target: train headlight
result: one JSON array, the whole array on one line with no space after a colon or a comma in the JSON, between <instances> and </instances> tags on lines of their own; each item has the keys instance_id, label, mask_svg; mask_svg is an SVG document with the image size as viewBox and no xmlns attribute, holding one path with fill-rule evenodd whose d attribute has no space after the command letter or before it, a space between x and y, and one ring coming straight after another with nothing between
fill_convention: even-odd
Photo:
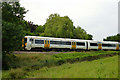
<instances>
[{"instance_id":1,"label":"train headlight","mask_svg":"<svg viewBox=\"0 0 120 80\"><path fill-rule=\"evenodd\" d=\"M25 47L27 44L28 43L25 43Z\"/></svg>"}]
</instances>

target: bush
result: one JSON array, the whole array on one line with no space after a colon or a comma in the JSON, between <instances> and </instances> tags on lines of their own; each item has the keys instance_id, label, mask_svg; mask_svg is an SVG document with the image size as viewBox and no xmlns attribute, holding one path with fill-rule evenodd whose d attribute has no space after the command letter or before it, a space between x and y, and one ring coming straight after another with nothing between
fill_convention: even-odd
<instances>
[{"instance_id":1,"label":"bush","mask_svg":"<svg viewBox=\"0 0 120 80\"><path fill-rule=\"evenodd\" d=\"M15 63L20 61L18 59L15 55L11 54L8 54L4 53L2 55L2 60L3 58L2 63L2 68L3 70L7 70L11 68L15 68L20 67L18 66L20 65Z\"/></svg>"},{"instance_id":2,"label":"bush","mask_svg":"<svg viewBox=\"0 0 120 80\"><path fill-rule=\"evenodd\" d=\"M25 75L27 75L26 71L25 71L21 69L11 69L10 74L10 78L15 79L21 78L25 78Z\"/></svg>"}]
</instances>

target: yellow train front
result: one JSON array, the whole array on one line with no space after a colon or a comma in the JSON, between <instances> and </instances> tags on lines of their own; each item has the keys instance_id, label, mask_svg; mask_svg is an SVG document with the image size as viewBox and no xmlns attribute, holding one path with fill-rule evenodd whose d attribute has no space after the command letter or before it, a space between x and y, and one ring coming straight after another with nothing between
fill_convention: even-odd
<instances>
[{"instance_id":1,"label":"yellow train front","mask_svg":"<svg viewBox=\"0 0 120 80\"><path fill-rule=\"evenodd\" d=\"M111 41L101 41L85 40L76 39L60 38L46 37L32 36L25 36L25 37L22 41L22 47L26 50L37 49L35 48L44 49L61 49L76 50L120 50L120 43Z\"/></svg>"}]
</instances>

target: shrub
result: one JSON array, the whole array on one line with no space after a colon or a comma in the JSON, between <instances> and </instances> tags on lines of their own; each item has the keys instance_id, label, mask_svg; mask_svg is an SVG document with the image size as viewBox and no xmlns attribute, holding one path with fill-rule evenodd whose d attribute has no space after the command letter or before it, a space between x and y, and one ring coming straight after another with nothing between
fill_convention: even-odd
<instances>
[{"instance_id":1,"label":"shrub","mask_svg":"<svg viewBox=\"0 0 120 80\"><path fill-rule=\"evenodd\" d=\"M25 75L27 75L26 71L25 71L21 69L11 69L10 72L10 78L15 79L21 78L25 78Z\"/></svg>"}]
</instances>

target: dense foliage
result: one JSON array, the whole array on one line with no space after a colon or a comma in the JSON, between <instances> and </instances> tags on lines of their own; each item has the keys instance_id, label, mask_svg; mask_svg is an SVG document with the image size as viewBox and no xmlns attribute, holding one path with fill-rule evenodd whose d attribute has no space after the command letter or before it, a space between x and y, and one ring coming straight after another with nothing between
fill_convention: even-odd
<instances>
[{"instance_id":1,"label":"dense foliage","mask_svg":"<svg viewBox=\"0 0 120 80\"><path fill-rule=\"evenodd\" d=\"M21 49L22 41L21 41L25 34L24 25L23 21L24 15L27 11L25 11L24 7L20 7L20 6L19 2L3 2L2 5L2 7L0 7L2 10L2 57L3 55L2 59L3 59L2 61L3 65L2 63L3 68L1 69L6 69L10 68L10 66L9 61L13 61L12 58L13 56L7 53L10 53L15 50L19 50Z\"/></svg>"},{"instance_id":2,"label":"dense foliage","mask_svg":"<svg viewBox=\"0 0 120 80\"><path fill-rule=\"evenodd\" d=\"M43 34L41 35L55 37L69 38L84 39L92 39L92 35L88 34L87 33L86 31L79 26L77 27L74 26L72 20L67 16L62 17L58 14L51 14L44 25L43 26L45 29Z\"/></svg>"},{"instance_id":3,"label":"dense foliage","mask_svg":"<svg viewBox=\"0 0 120 80\"><path fill-rule=\"evenodd\" d=\"M105 39L102 40L106 41L115 41L120 42L120 34L116 34L118 35L110 36L109 36Z\"/></svg>"},{"instance_id":4,"label":"dense foliage","mask_svg":"<svg viewBox=\"0 0 120 80\"><path fill-rule=\"evenodd\" d=\"M21 41L24 36L23 33L22 29L23 31L23 29L21 25L19 25L8 22L3 21L2 25L3 23L2 27L3 25L2 30L3 30L2 33L2 46L3 44L2 48L4 48L1 50L6 51L11 51L20 49L22 44Z\"/></svg>"},{"instance_id":5,"label":"dense foliage","mask_svg":"<svg viewBox=\"0 0 120 80\"><path fill-rule=\"evenodd\" d=\"M23 26L22 21L23 23L24 14L28 11L25 11L24 7L20 7L20 6L19 2L10 3L9 1L9 3L5 2L3 2L2 5L1 9L2 7L2 39L3 43L2 41L3 45L2 43L3 49L1 50L6 51L7 51L7 52L20 49L21 45L21 41L25 34L24 34L23 30Z\"/></svg>"}]
</instances>

